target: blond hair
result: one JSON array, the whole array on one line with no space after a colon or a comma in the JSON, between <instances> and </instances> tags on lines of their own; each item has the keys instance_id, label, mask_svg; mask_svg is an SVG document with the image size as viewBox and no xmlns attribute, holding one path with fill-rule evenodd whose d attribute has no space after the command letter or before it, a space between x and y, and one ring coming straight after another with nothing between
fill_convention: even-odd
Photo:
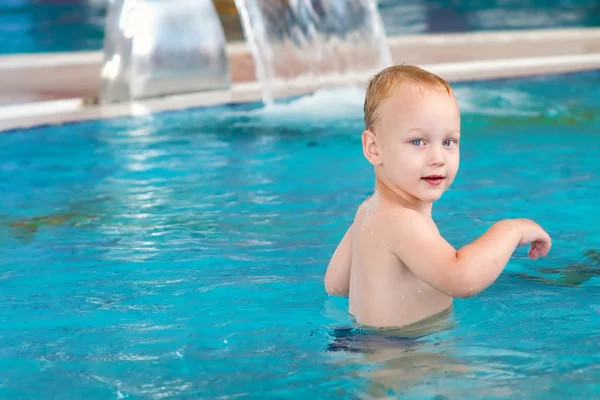
<instances>
[{"instance_id":1,"label":"blond hair","mask_svg":"<svg viewBox=\"0 0 600 400\"><path fill-rule=\"evenodd\" d=\"M406 85L410 85L431 90L446 92L449 95L453 95L452 89L446 80L432 73L415 66L407 65L396 65L384 69L371 78L368 85L364 105L364 115L365 129L371 130L378 117L377 111L380 104L384 99L392 95L393 91Z\"/></svg>"}]
</instances>

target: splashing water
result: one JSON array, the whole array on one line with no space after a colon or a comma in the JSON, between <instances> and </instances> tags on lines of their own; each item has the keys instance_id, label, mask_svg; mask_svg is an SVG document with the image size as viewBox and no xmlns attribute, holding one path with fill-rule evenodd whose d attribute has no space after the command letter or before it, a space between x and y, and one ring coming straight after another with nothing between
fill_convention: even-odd
<instances>
[{"instance_id":1,"label":"splashing water","mask_svg":"<svg viewBox=\"0 0 600 400\"><path fill-rule=\"evenodd\" d=\"M391 64L391 57L381 19L374 0L348 0L344 1L322 0L304 1L236 0L246 38L253 54L256 65L258 78L262 84L263 100L266 104L272 103L275 97L285 95L290 86L314 86L360 80Z\"/></svg>"}]
</instances>

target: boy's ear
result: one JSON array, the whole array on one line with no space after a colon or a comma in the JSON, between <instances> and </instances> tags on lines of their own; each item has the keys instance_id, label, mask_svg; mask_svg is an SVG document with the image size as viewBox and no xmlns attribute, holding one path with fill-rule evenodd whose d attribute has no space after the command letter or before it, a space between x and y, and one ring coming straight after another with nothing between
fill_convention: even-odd
<instances>
[{"instance_id":1,"label":"boy's ear","mask_svg":"<svg viewBox=\"0 0 600 400\"><path fill-rule=\"evenodd\" d=\"M362 134L362 143L363 153L365 157L372 165L376 165L380 164L380 159L379 150L375 134L370 130L365 130Z\"/></svg>"}]
</instances>

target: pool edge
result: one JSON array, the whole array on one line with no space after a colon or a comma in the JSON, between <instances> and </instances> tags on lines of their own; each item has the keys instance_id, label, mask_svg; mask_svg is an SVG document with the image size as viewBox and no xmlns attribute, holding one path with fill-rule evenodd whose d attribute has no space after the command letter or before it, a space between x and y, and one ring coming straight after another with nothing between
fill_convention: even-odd
<instances>
[{"instance_id":1,"label":"pool edge","mask_svg":"<svg viewBox=\"0 0 600 400\"><path fill-rule=\"evenodd\" d=\"M434 34L394 37L388 38L395 63L406 63L415 64L439 74L451 82L487 79L521 77L542 74L573 72L600 69L600 29L584 28L534 31L482 32L459 34ZM96 105L93 101L95 91L93 87L84 88L76 86L84 82L89 85L94 78L94 70L99 71L102 56L100 52L90 52L16 55L0 57L0 69L5 83L11 73L24 82L28 82L35 89L36 81L32 77L37 77L39 83L45 79L55 82L60 80L55 74L68 74L72 79L72 90L65 89L65 96L57 96L37 101L14 102L0 106L0 131L30 128L35 126L88 120L141 115L155 112L232 103L241 103L261 101L260 87L254 78L254 64L244 43L229 43L228 48L232 70L233 82L231 90L194 93L152 99L126 104ZM315 90L342 84L364 85L370 76L344 76L341 80L318 82L300 81L289 87L285 94L291 96L309 93ZM1 87L6 91L6 86L0 82ZM19 83L17 78L13 84Z\"/></svg>"}]
</instances>

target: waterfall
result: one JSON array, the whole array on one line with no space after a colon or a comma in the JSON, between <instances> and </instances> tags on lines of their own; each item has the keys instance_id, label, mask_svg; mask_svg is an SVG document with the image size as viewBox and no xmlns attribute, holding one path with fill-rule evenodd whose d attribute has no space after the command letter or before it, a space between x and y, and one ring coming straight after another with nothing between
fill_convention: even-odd
<instances>
[{"instance_id":1,"label":"waterfall","mask_svg":"<svg viewBox=\"0 0 600 400\"><path fill-rule=\"evenodd\" d=\"M377 8L376 0L235 0L241 20L245 36L255 61L257 76L262 88L263 101L267 104L272 103L278 96L285 96L287 87L299 86L342 83L353 77L367 78L378 70L391 65L391 56L381 18Z\"/></svg>"},{"instance_id":2,"label":"waterfall","mask_svg":"<svg viewBox=\"0 0 600 400\"><path fill-rule=\"evenodd\" d=\"M231 84L224 32L219 17L211 0L112 0L109 5L105 30L104 61L101 74L101 88L100 101L104 103L130 101L136 99L181 93L229 88Z\"/></svg>"}]
</instances>

